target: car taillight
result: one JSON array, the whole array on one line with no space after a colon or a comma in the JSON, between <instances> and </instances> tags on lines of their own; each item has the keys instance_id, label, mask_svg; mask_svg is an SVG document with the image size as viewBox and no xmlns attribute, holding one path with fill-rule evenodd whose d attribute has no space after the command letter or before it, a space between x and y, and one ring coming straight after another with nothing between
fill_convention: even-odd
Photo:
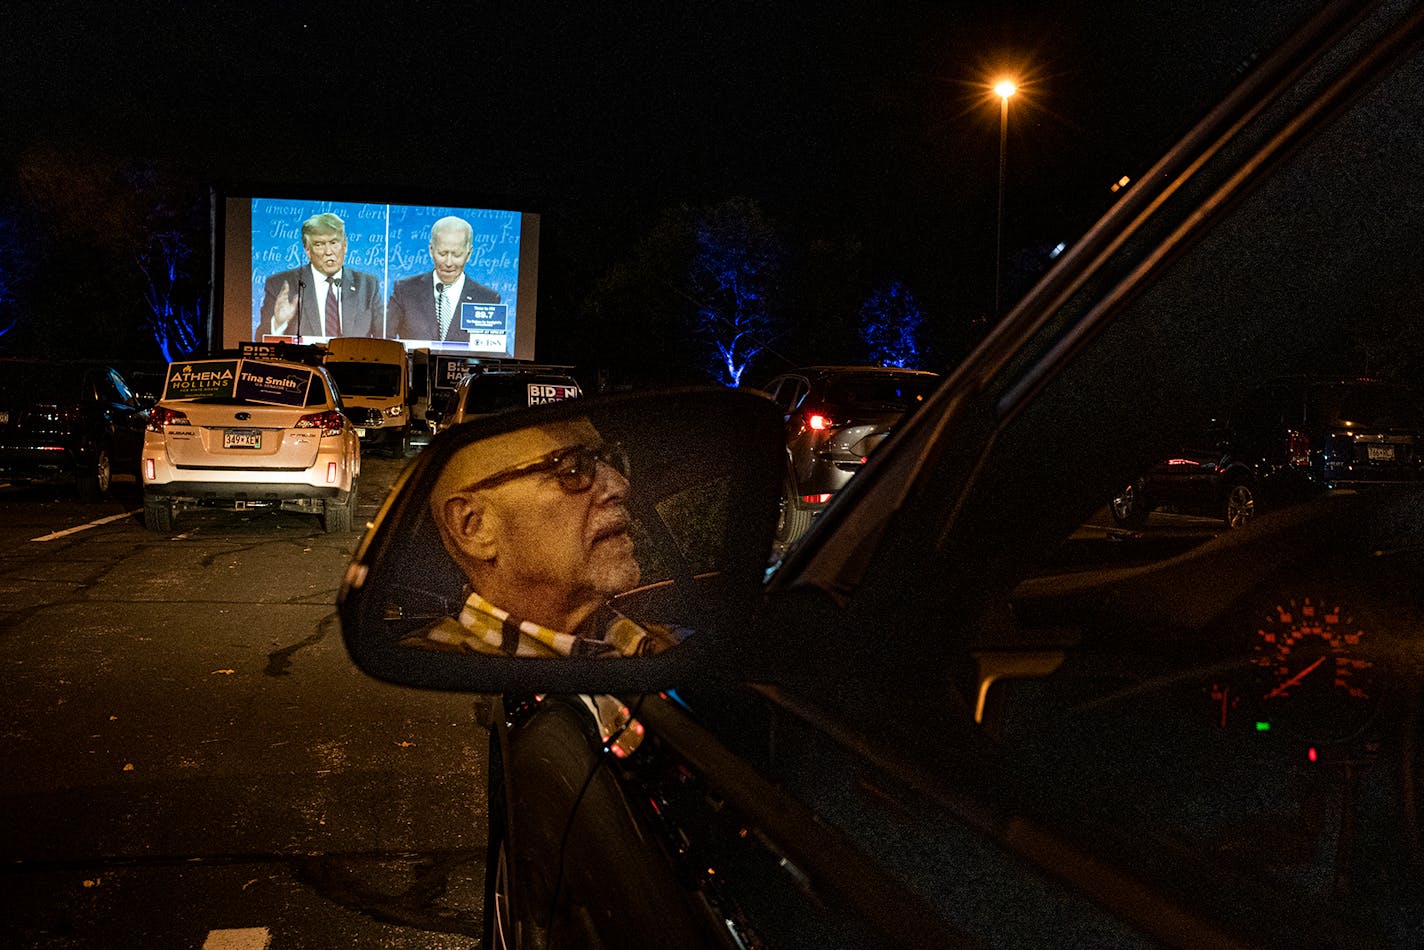
<instances>
[{"instance_id":1,"label":"car taillight","mask_svg":"<svg viewBox=\"0 0 1424 950\"><path fill-rule=\"evenodd\" d=\"M149 412L147 430L154 432L161 433L166 425L181 425L185 426L192 425L189 419L183 412L162 406L153 406Z\"/></svg>"},{"instance_id":2,"label":"car taillight","mask_svg":"<svg viewBox=\"0 0 1424 950\"><path fill-rule=\"evenodd\" d=\"M1287 457L1289 464L1300 467L1309 466L1310 442L1308 435L1295 430L1288 430L1286 438L1286 445Z\"/></svg>"},{"instance_id":3,"label":"car taillight","mask_svg":"<svg viewBox=\"0 0 1424 950\"><path fill-rule=\"evenodd\" d=\"M834 427L835 423L831 417L823 413L815 412L807 412L805 419L805 423L806 427L814 431L826 431Z\"/></svg>"},{"instance_id":4,"label":"car taillight","mask_svg":"<svg viewBox=\"0 0 1424 950\"><path fill-rule=\"evenodd\" d=\"M340 435L344 427L344 417L338 410L329 410L324 412L304 415L297 420L294 428L304 428L313 427L321 429L323 437Z\"/></svg>"}]
</instances>

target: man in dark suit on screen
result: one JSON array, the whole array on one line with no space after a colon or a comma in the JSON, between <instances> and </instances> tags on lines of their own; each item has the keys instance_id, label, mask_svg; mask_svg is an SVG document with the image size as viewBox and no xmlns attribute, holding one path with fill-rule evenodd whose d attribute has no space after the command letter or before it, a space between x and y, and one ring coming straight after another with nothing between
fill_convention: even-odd
<instances>
[{"instance_id":1,"label":"man in dark suit on screen","mask_svg":"<svg viewBox=\"0 0 1424 950\"><path fill-rule=\"evenodd\" d=\"M261 332L279 336L296 336L302 338L329 338L337 336L382 336L379 279L375 275L344 267L347 245L344 221L333 213L319 213L303 222L301 233L309 264L274 274L266 280L261 315Z\"/></svg>"},{"instance_id":2,"label":"man in dark suit on screen","mask_svg":"<svg viewBox=\"0 0 1424 950\"><path fill-rule=\"evenodd\" d=\"M430 250L434 269L396 282L389 302L388 313L389 336L399 339L469 344L470 334L460 326L461 305L465 303L496 304L502 302L499 293L467 277L463 270L472 253L472 226L462 218L449 216L436 221L431 229Z\"/></svg>"}]
</instances>

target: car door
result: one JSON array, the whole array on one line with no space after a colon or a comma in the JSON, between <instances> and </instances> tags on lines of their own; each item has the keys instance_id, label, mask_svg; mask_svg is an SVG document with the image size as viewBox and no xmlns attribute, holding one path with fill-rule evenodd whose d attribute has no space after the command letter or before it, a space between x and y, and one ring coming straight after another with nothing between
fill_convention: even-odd
<instances>
[{"instance_id":1,"label":"car door","mask_svg":"<svg viewBox=\"0 0 1424 950\"><path fill-rule=\"evenodd\" d=\"M118 469L137 473L138 460L141 455L147 416L138 399L121 376L114 369L107 369L99 390L108 403L108 416L114 430L114 465Z\"/></svg>"},{"instance_id":2,"label":"car door","mask_svg":"<svg viewBox=\"0 0 1424 950\"><path fill-rule=\"evenodd\" d=\"M1018 946L1415 945L1424 915L1412 879L1419 679L1405 658L1424 631L1410 588L1418 579L1421 495L1328 498L1278 511L1246 531L1163 553L1100 538L1109 567L1062 566L1061 553L1119 477L1162 457L1184 435L1184 411L1212 404L1216 380L1298 375L1332 346L1348 322L1339 309L1357 293L1389 300L1413 268L1395 238L1375 233L1401 195L1413 207L1424 195L1411 167L1424 157L1424 130L1411 106L1424 84L1415 46L1424 30L1418 9L1374 9L1372 19L1314 22L1314 40L1334 34L1307 87L1263 107L1253 96L1236 103L1252 121L1236 126L1228 109L1157 168L1164 190L1147 188L1108 217L1136 231L1097 230L1025 300L848 487L833 514L788 555L770 586L780 613L759 634L805 657L804 680L771 691L786 714L817 725L774 775L895 876L911 883L952 923L992 943ZM1371 129L1401 128L1402 163L1364 149ZM1408 216L1406 247L1424 237L1424 216ZM1362 182L1389 167L1390 189Z\"/></svg>"}]
</instances>

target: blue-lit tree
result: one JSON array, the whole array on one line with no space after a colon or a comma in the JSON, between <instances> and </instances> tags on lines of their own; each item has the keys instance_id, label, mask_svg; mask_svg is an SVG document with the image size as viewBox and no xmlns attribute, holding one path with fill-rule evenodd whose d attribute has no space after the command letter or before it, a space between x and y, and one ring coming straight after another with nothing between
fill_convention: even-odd
<instances>
[{"instance_id":1,"label":"blue-lit tree","mask_svg":"<svg viewBox=\"0 0 1424 950\"><path fill-rule=\"evenodd\" d=\"M605 270L578 306L578 318L553 336L578 360L598 365L612 386L639 386L693 383L711 379L726 385L740 385L753 361L783 334L787 255L778 232L753 199L733 198L708 207L681 205L661 211L624 258ZM609 238L591 233L580 240L588 243Z\"/></svg>"},{"instance_id":2,"label":"blue-lit tree","mask_svg":"<svg viewBox=\"0 0 1424 950\"><path fill-rule=\"evenodd\" d=\"M0 338L4 338L18 323L21 310L16 304L23 273L28 269L28 259L17 215L11 209L0 207Z\"/></svg>"},{"instance_id":3,"label":"blue-lit tree","mask_svg":"<svg viewBox=\"0 0 1424 950\"><path fill-rule=\"evenodd\" d=\"M40 144L27 152L18 163L19 191L36 226L28 236L36 258L37 275L27 299L27 312L66 314L64 337L51 331L40 342L49 347L121 355L118 348L160 355L164 360L179 359L200 349L205 342L202 301L207 291L207 276L194 272L193 259L207 259L193 250L207 245L207 194L194 182L143 163L128 163Z\"/></svg>"},{"instance_id":4,"label":"blue-lit tree","mask_svg":"<svg viewBox=\"0 0 1424 950\"><path fill-rule=\"evenodd\" d=\"M146 323L165 362L183 358L200 350L205 345L201 300L193 291L189 263L193 256L190 236L178 228L151 234L147 245L136 252L136 262L144 280L144 298L148 311Z\"/></svg>"},{"instance_id":5,"label":"blue-lit tree","mask_svg":"<svg viewBox=\"0 0 1424 950\"><path fill-rule=\"evenodd\" d=\"M688 271L689 297L695 305L694 332L710 347L709 366L715 379L729 386L738 386L750 363L776 338L781 323L775 312L775 297L780 287L786 259L785 248L757 203L747 198L734 198L694 214L691 221L692 255Z\"/></svg>"},{"instance_id":6,"label":"blue-lit tree","mask_svg":"<svg viewBox=\"0 0 1424 950\"><path fill-rule=\"evenodd\" d=\"M878 365L887 366L918 368L920 358L918 342L919 332L924 321L924 315L908 288L900 280L893 280L874 291L861 305L858 316L861 336L868 350L870 361Z\"/></svg>"}]
</instances>

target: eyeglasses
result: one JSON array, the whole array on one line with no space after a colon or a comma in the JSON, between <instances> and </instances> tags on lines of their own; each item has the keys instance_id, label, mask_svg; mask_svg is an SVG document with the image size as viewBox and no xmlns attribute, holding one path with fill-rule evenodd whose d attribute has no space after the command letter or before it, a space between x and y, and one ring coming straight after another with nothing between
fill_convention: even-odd
<instances>
[{"instance_id":1,"label":"eyeglasses","mask_svg":"<svg viewBox=\"0 0 1424 950\"><path fill-rule=\"evenodd\" d=\"M491 488L522 477L548 472L552 475L567 493L576 494L589 490L594 482L599 461L605 464L625 478L630 474L628 458L620 446L612 443L596 447L577 445L559 449L540 458L491 475L464 488L465 492Z\"/></svg>"}]
</instances>

